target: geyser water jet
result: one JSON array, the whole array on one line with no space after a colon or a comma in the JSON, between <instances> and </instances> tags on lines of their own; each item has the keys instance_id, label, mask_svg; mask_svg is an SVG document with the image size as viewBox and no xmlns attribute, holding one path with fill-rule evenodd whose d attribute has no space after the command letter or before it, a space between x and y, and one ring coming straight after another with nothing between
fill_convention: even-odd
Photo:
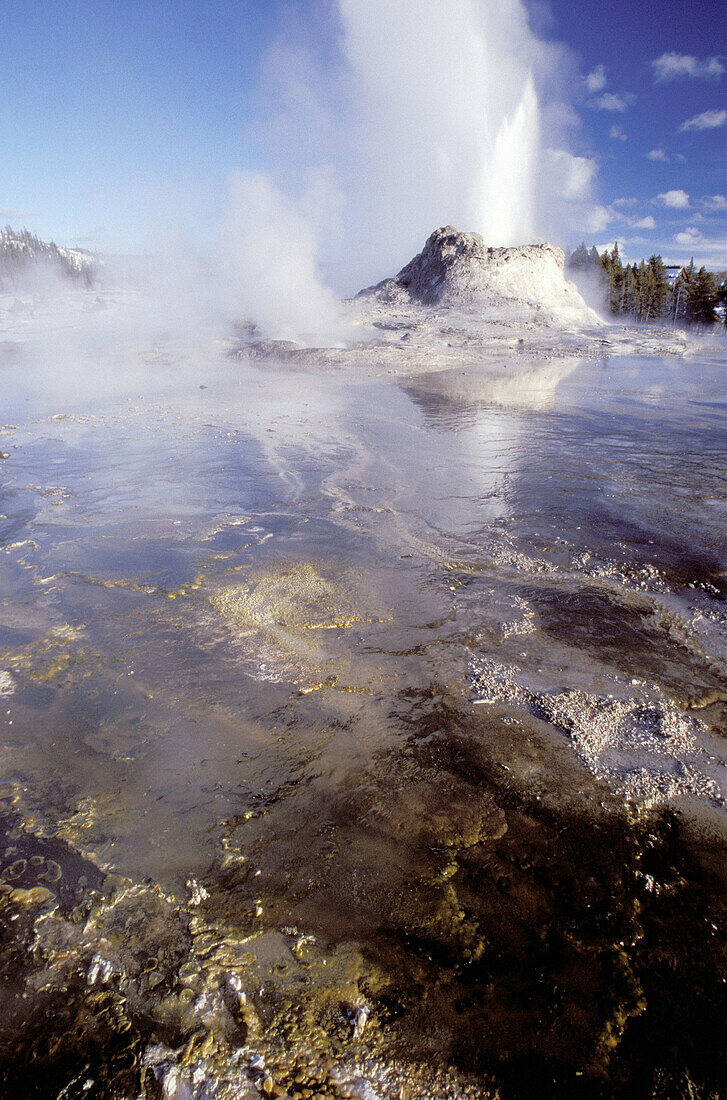
<instances>
[{"instance_id":1,"label":"geyser water jet","mask_svg":"<svg viewBox=\"0 0 727 1100\"><path fill-rule=\"evenodd\" d=\"M346 222L360 246L372 277L407 260L421 240L438 225L451 224L482 234L489 245L531 243L544 229L534 182L541 159L541 113L537 84L548 82L549 49L533 35L521 0L453 0L444 8L434 0L373 0L339 0L343 54L348 75L349 99L336 124L342 148L333 152L346 202Z\"/></svg>"},{"instance_id":2,"label":"geyser water jet","mask_svg":"<svg viewBox=\"0 0 727 1100\"><path fill-rule=\"evenodd\" d=\"M494 138L483 150L482 177L474 197L471 224L491 246L503 246L534 241L537 234L536 221L535 188L536 172L539 156L539 106L532 76L529 72L517 106L513 113L504 113L499 120Z\"/></svg>"},{"instance_id":3,"label":"geyser water jet","mask_svg":"<svg viewBox=\"0 0 727 1100\"><path fill-rule=\"evenodd\" d=\"M261 126L255 138L275 185L299 210L309 214L316 193L315 180L325 173L327 201L316 200L314 244L317 253L300 270L325 272L325 281L339 293L351 294L402 267L435 227L450 224L482 235L487 244L499 246L562 239L559 226L572 227L587 206L591 175L580 174L583 184L576 194L562 182L571 179L572 154L563 149L562 121L573 116L562 100L563 74L572 62L562 46L541 41L531 29L523 0L452 0L444 7L436 0L334 0L324 35L312 41L307 28L291 20L266 61Z\"/></svg>"}]
</instances>

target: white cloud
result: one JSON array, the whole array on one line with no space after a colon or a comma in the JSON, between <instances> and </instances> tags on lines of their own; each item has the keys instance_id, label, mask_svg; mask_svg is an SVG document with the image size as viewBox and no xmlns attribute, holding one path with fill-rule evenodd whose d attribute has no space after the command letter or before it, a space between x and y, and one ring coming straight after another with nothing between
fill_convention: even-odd
<instances>
[{"instance_id":1,"label":"white cloud","mask_svg":"<svg viewBox=\"0 0 727 1100\"><path fill-rule=\"evenodd\" d=\"M601 64L595 67L585 78L586 87L589 93L594 94L601 91L605 88L607 81L605 73L605 66Z\"/></svg>"},{"instance_id":2,"label":"white cloud","mask_svg":"<svg viewBox=\"0 0 727 1100\"><path fill-rule=\"evenodd\" d=\"M725 71L725 66L718 57L710 57L701 61L692 55L681 55L674 52L667 52L652 62L655 73L655 80L662 81L687 76L695 78L718 79Z\"/></svg>"},{"instance_id":3,"label":"white cloud","mask_svg":"<svg viewBox=\"0 0 727 1100\"><path fill-rule=\"evenodd\" d=\"M608 92L594 100L590 101L589 105L601 110L625 112L630 101L632 101L634 97L628 94L620 95Z\"/></svg>"},{"instance_id":4,"label":"white cloud","mask_svg":"<svg viewBox=\"0 0 727 1100\"><path fill-rule=\"evenodd\" d=\"M690 201L689 194L682 189L675 189L659 194L656 201L667 207L675 209L684 209L689 207Z\"/></svg>"},{"instance_id":5,"label":"white cloud","mask_svg":"<svg viewBox=\"0 0 727 1100\"><path fill-rule=\"evenodd\" d=\"M558 191L565 199L573 201L582 201L588 198L591 184L596 172L596 162L588 158L575 156L562 149L547 149L549 174Z\"/></svg>"},{"instance_id":6,"label":"white cloud","mask_svg":"<svg viewBox=\"0 0 727 1100\"><path fill-rule=\"evenodd\" d=\"M655 218L651 215L642 216L632 215L624 212L620 207L630 207L638 204L638 200L634 199L621 199L615 201L609 209L611 220L623 222L627 224L630 229L654 229L656 226ZM634 241L638 241L640 238L630 238Z\"/></svg>"},{"instance_id":7,"label":"white cloud","mask_svg":"<svg viewBox=\"0 0 727 1100\"><path fill-rule=\"evenodd\" d=\"M662 252L664 263L668 265L685 264L692 258L697 269L703 266L712 271L727 269L727 246L724 240L710 239L704 238L698 241L676 242L673 253L664 248Z\"/></svg>"},{"instance_id":8,"label":"white cloud","mask_svg":"<svg viewBox=\"0 0 727 1100\"><path fill-rule=\"evenodd\" d=\"M627 136L625 132L621 126L616 124L611 127L609 133L610 138L616 140L627 141Z\"/></svg>"},{"instance_id":9,"label":"white cloud","mask_svg":"<svg viewBox=\"0 0 727 1100\"><path fill-rule=\"evenodd\" d=\"M647 155L648 159L653 161L668 162L670 159L663 148L657 148L649 151Z\"/></svg>"},{"instance_id":10,"label":"white cloud","mask_svg":"<svg viewBox=\"0 0 727 1100\"><path fill-rule=\"evenodd\" d=\"M727 211L727 197L718 193L717 195L705 196L701 201L702 208L709 213L719 213Z\"/></svg>"},{"instance_id":11,"label":"white cloud","mask_svg":"<svg viewBox=\"0 0 727 1100\"><path fill-rule=\"evenodd\" d=\"M683 245L689 245L701 242L702 240L702 235L697 227L687 227L686 230L676 234L674 239L676 243Z\"/></svg>"},{"instance_id":12,"label":"white cloud","mask_svg":"<svg viewBox=\"0 0 727 1100\"><path fill-rule=\"evenodd\" d=\"M712 270L719 270L727 268L727 239L703 236L698 226L691 223L669 240L660 237L655 240L638 234L632 235L617 235L619 249L623 263L637 262L655 252L661 253L664 263L672 266L687 263L692 256L698 269L702 265ZM602 254L605 249L612 251L615 241L611 240L602 244L596 243L597 250Z\"/></svg>"},{"instance_id":13,"label":"white cloud","mask_svg":"<svg viewBox=\"0 0 727 1100\"><path fill-rule=\"evenodd\" d=\"M586 231L591 234L601 233L612 220L612 213L606 208L598 205L591 207L586 216L585 225Z\"/></svg>"},{"instance_id":14,"label":"white cloud","mask_svg":"<svg viewBox=\"0 0 727 1100\"><path fill-rule=\"evenodd\" d=\"M695 116L681 124L678 132L683 132L691 130L695 130L699 131L721 127L727 123L727 110L718 110L712 109Z\"/></svg>"}]
</instances>

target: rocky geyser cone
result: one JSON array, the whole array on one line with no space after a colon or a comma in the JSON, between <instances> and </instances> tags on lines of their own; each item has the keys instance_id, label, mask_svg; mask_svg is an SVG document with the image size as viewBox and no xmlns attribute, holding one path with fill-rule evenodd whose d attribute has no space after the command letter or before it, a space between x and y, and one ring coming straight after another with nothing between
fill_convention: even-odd
<instances>
[{"instance_id":1,"label":"rocky geyser cone","mask_svg":"<svg viewBox=\"0 0 727 1100\"><path fill-rule=\"evenodd\" d=\"M566 281L564 274L564 252L548 243L505 247L488 247L480 234L462 232L451 225L433 231L422 250L396 275L360 293L393 304L417 303L428 306L448 305L471 306L526 304L547 313L569 313L591 323L597 319L588 308L573 284Z\"/></svg>"}]
</instances>

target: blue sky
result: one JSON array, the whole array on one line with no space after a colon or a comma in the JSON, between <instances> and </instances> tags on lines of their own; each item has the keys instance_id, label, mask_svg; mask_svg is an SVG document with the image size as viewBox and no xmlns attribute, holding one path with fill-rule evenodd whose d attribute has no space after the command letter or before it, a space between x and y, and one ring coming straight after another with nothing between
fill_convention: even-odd
<instances>
[{"instance_id":1,"label":"blue sky","mask_svg":"<svg viewBox=\"0 0 727 1100\"><path fill-rule=\"evenodd\" d=\"M635 259L654 249L677 261L694 254L708 264L727 266L727 204L724 200L727 169L727 97L724 71L727 66L727 8L715 0L645 0L602 3L556 0L550 7L554 19L549 32L571 45L580 61L581 71L594 88L603 81L601 91L584 92L577 107L587 134L586 152L598 159L600 200L613 217L596 241L626 241L626 253ZM653 217L654 229L634 228L634 224Z\"/></svg>"},{"instance_id":2,"label":"blue sky","mask_svg":"<svg viewBox=\"0 0 727 1100\"><path fill-rule=\"evenodd\" d=\"M17 227L24 224L45 238L111 251L138 250L153 244L154 236L177 227L201 239L214 234L225 205L229 174L234 168L265 168L265 142L260 140L270 46L291 28L334 67L337 28L324 3L305 0L54 0L5 0L0 10L4 62L0 68L0 219ZM529 5L531 25L539 38L563 43L569 50L563 77L574 116L570 139L571 152L593 164L592 210L588 226L573 225L572 235L600 245L618 239L627 258L637 259L659 250L671 263L694 257L714 267L727 267L726 225L727 47L724 5L713 0L553 0ZM339 94L333 80L328 95Z\"/></svg>"}]
</instances>

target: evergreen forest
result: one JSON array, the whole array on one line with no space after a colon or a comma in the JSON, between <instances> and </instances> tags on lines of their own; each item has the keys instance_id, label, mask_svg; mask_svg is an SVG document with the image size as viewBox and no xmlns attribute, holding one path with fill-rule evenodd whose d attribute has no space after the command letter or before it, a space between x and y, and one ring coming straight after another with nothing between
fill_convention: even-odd
<instances>
[{"instance_id":1,"label":"evergreen forest","mask_svg":"<svg viewBox=\"0 0 727 1100\"><path fill-rule=\"evenodd\" d=\"M726 288L724 273L720 277L702 267L697 270L692 259L688 266L675 270L666 268L660 255L652 255L648 260L623 266L616 242L612 251L606 250L600 255L594 246L589 251L583 243L568 259L568 274L578 280L579 275L595 274L602 289L605 308L613 315L630 315L643 322L658 320L705 325L712 325L721 319L718 307L726 305Z\"/></svg>"}]
</instances>

